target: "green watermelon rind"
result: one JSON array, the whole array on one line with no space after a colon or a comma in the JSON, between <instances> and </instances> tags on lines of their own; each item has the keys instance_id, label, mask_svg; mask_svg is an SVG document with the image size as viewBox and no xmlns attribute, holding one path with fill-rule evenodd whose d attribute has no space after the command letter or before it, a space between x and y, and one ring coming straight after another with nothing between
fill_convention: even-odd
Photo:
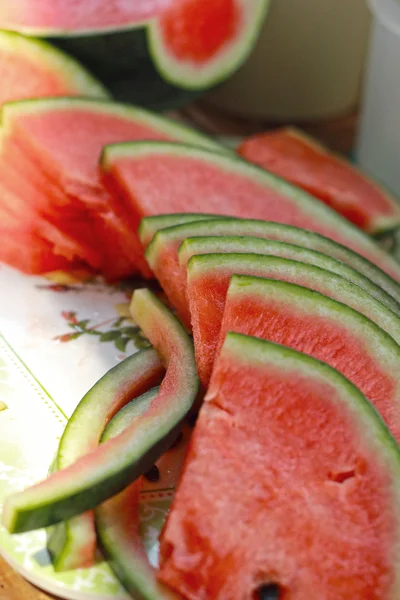
<instances>
[{"instance_id":1,"label":"green watermelon rind","mask_svg":"<svg viewBox=\"0 0 400 600\"><path fill-rule=\"evenodd\" d=\"M70 82L73 87L73 91L79 91L82 95L105 100L110 99L110 93L94 76L77 61L66 53L43 40L37 39L31 39L12 31L0 30L0 51L10 51L21 56L25 55L29 61L37 58L37 62L54 70L59 74L63 74L66 82Z\"/></svg>"},{"instance_id":2,"label":"green watermelon rind","mask_svg":"<svg viewBox=\"0 0 400 600\"><path fill-rule=\"evenodd\" d=\"M98 506L95 510L96 527L101 547L111 568L127 590L133 597L145 600L162 600L164 597L161 585L157 583L154 572L146 556L140 539L133 539L131 544L127 546L126 539L120 539L119 529L124 526L118 523L118 511L124 510L124 505L128 515L132 515L131 500L131 494L139 493L137 489L131 491L130 486L119 494L117 507L114 507L113 498ZM159 387L151 389L127 404L114 416L105 429L101 439L101 444L118 435L135 420L140 420L141 415L149 409L153 400L157 397ZM121 515L122 518L126 520L126 515ZM139 519L139 515L135 516Z\"/></svg>"},{"instance_id":3,"label":"green watermelon rind","mask_svg":"<svg viewBox=\"0 0 400 600\"><path fill-rule=\"evenodd\" d=\"M165 229L158 236L158 231L162 230L162 220L158 224L154 217L144 217L143 222L143 229L146 230L146 221L149 220L149 227L153 230L159 228L154 234L146 249L146 256L149 261L156 261L159 241L170 236L171 242L174 236L181 237L184 230L184 238L202 235L219 235L218 228L223 227L223 235L248 235L261 236L260 232L265 230L267 238L267 232L271 227L281 235L282 241L314 249L318 247L318 251L330 256L350 266L382 288L390 296L394 298L396 302L400 304L400 284L378 266L359 254L337 242L317 233L285 224L253 219L228 219L220 215L214 215L211 220L204 219L202 214L199 220L193 212L191 216L191 220L187 222L184 214L181 224L178 223L179 213L174 216L178 224ZM162 244L158 250L162 251Z\"/></svg>"},{"instance_id":4,"label":"green watermelon rind","mask_svg":"<svg viewBox=\"0 0 400 600\"><path fill-rule=\"evenodd\" d=\"M163 345L175 348L168 356L161 356L172 368L172 374L179 370L180 377L174 381L176 388L172 389L170 376L162 410L151 410L142 417L140 428L134 423L117 437L100 446L93 452L79 459L66 469L56 472L47 479L21 492L8 497L5 502L2 516L3 522L10 534L49 526L87 511L116 494L150 468L159 457L174 441L182 420L190 409L198 392L199 383L195 362L193 345L187 333L177 319L149 289L141 289L134 292L131 307L132 316L150 341L157 340L154 345L159 354L163 355ZM166 379L169 372L167 363Z\"/></svg>"},{"instance_id":5,"label":"green watermelon rind","mask_svg":"<svg viewBox=\"0 0 400 600\"><path fill-rule=\"evenodd\" d=\"M59 470L67 467L80 457L88 452L87 438L87 431L89 427L91 435L96 434L98 441L101 437L105 421L110 411L123 402L125 396L134 394L135 387L143 386L142 377L147 378L153 382L158 370L160 381L163 371L162 367L156 352L152 349L144 349L117 364L95 383L89 391L84 395L71 416L60 440L54 463L54 470ZM88 536L94 537L94 523L92 515L83 514L49 528L47 533L48 547L55 571L63 571L81 567L80 560L81 551L85 549L90 540Z\"/></svg>"},{"instance_id":6,"label":"green watermelon rind","mask_svg":"<svg viewBox=\"0 0 400 600\"><path fill-rule=\"evenodd\" d=\"M159 386L155 386L138 397L133 399L116 413L104 430L101 440L102 443L116 436L124 430L134 419L138 418L150 408L151 403L157 395L159 391Z\"/></svg>"},{"instance_id":7,"label":"green watermelon rind","mask_svg":"<svg viewBox=\"0 0 400 600\"><path fill-rule=\"evenodd\" d=\"M223 252L227 254L248 254L281 256L285 258L315 266L342 277L363 289L394 313L400 316L400 305L388 294L372 281L350 266L326 254L290 243L254 237L234 236L210 236L204 237L198 236L185 239L181 244L178 251L178 257L181 268L186 266L191 256L203 254L217 254L222 253L215 247L219 246L224 248ZM285 251L293 256L282 255Z\"/></svg>"},{"instance_id":8,"label":"green watermelon rind","mask_svg":"<svg viewBox=\"0 0 400 600\"><path fill-rule=\"evenodd\" d=\"M153 237L159 230L195 221L198 222L205 220L211 220L218 217L212 214L186 213L174 213L170 214L163 214L146 217L143 218L139 224L138 233L140 240L144 248L151 242Z\"/></svg>"},{"instance_id":9,"label":"green watermelon rind","mask_svg":"<svg viewBox=\"0 0 400 600\"><path fill-rule=\"evenodd\" d=\"M359 286L338 274L333 273L321 267L295 260L269 255L231 253L233 254L204 254L192 256L188 263L188 280L192 281L204 274L223 272L227 269L241 277L242 286L244 287L245 277L262 278L273 281L278 280L286 282L285 276L293 276L301 280L302 284L287 282L288 284L306 288L305 295L310 291L322 295L359 313L374 323L400 347L400 317ZM320 292L313 286L322 283L324 288L331 291L332 296L326 292ZM277 277L270 276L273 271ZM267 274L261 274L264 268Z\"/></svg>"},{"instance_id":10,"label":"green watermelon rind","mask_svg":"<svg viewBox=\"0 0 400 600\"><path fill-rule=\"evenodd\" d=\"M55 111L56 109L61 111L71 109L75 107L86 109L93 112L97 111L103 114L140 121L161 131L171 134L174 138L179 139L212 149L217 152L228 152L223 146L207 136L193 129L166 117L155 114L141 107L97 99L90 99L78 97L58 97L54 98L47 98L29 99L6 103L2 107L2 129L5 135L12 133L13 120L20 115L38 114L50 110ZM126 144L131 144L131 142L124 142L118 145L123 149Z\"/></svg>"}]
</instances>

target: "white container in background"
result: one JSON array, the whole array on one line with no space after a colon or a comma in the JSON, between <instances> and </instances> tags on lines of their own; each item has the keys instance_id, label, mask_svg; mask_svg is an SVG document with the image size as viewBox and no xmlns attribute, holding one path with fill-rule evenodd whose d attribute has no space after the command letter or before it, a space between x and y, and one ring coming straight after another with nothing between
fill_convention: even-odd
<instances>
[{"instance_id":1,"label":"white container in background","mask_svg":"<svg viewBox=\"0 0 400 600\"><path fill-rule=\"evenodd\" d=\"M362 106L357 152L357 159L361 167L370 172L372 176L380 180L400 197L400 0L369 0L374 17Z\"/></svg>"},{"instance_id":2,"label":"white container in background","mask_svg":"<svg viewBox=\"0 0 400 600\"><path fill-rule=\"evenodd\" d=\"M235 115L274 121L296 121L318 119L343 115L354 109L359 99L360 85L369 31L370 15L366 0L271 0L270 10L263 31L255 49L244 66L230 79L205 97L205 103Z\"/></svg>"}]
</instances>

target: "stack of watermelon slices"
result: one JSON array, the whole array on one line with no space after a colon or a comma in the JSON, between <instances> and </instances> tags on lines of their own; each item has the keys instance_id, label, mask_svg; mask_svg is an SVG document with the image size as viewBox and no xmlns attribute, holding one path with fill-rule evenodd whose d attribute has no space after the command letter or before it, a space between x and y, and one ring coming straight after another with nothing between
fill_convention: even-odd
<instances>
[{"instance_id":1,"label":"stack of watermelon slices","mask_svg":"<svg viewBox=\"0 0 400 600\"><path fill-rule=\"evenodd\" d=\"M98 164L102 148L107 143L139 139L174 139L211 147L216 146L212 141L192 131L142 110L108 102L70 98L48 98L5 104L3 110L0 151L2 231L1 259L28 273L42 273L58 269L72 269L79 265L91 273L101 273L110 281L142 271L147 273L135 235L120 215L118 198L109 195L102 184Z\"/></svg>"},{"instance_id":2,"label":"stack of watermelon slices","mask_svg":"<svg viewBox=\"0 0 400 600\"><path fill-rule=\"evenodd\" d=\"M115 573L133 596L151 600L177 597L192 600L258 599L397 600L400 588L399 558L400 398L400 285L383 270L352 250L320 234L290 225L258 220L177 213L144 218L138 231L150 268L158 275L164 291L193 332L193 344L181 324L148 290L135 291L131 306L132 317L143 329L156 349L143 351L112 370L83 398L68 426L59 449L67 459L63 469L42 482L7 499L3 512L3 524L14 533L59 523L69 528L69 547L62 548L63 558L77 562L77 554L68 557L70 547L78 548L84 558L93 553L93 513L102 546ZM196 368L206 392L171 510L161 536L158 577L145 558L138 531L138 497L141 475L169 446L195 400L198 387ZM103 434L104 421L122 407ZM216 163L233 160L214 154ZM130 395L148 391L127 404ZM96 429L90 411L96 405ZM155 144L171 153L172 145ZM85 427L91 435L82 442ZM142 144L146 158L150 145ZM191 149L197 158L205 152ZM136 193L143 193L143 179Z\"/></svg>"},{"instance_id":3,"label":"stack of watermelon slices","mask_svg":"<svg viewBox=\"0 0 400 600\"><path fill-rule=\"evenodd\" d=\"M186 599L263 598L302 600L313 597L334 600L397 598L399 587L397 543L398 528L398 474L390 484L387 473L399 460L377 459L374 428L379 427L386 440L384 454L390 449L399 457L400 425L400 378L397 373L400 356L399 284L359 255L322 236L291 226L258 221L186 215L174 215L144 218L140 232L150 266L159 277L166 294L192 328L198 372L207 391L170 515L162 533L159 579ZM371 481L379 473L382 483ZM372 417L368 425L364 419L367 413ZM382 497L373 497L379 487Z\"/></svg>"},{"instance_id":4,"label":"stack of watermelon slices","mask_svg":"<svg viewBox=\"0 0 400 600\"><path fill-rule=\"evenodd\" d=\"M72 98L47 98L10 103L3 106L0 140L2 238L1 259L28 273L42 273L57 269L85 268L88 274L101 273L110 281L138 273L150 276L136 231L142 217L164 213L195 212L261 219L306 228L339 242L373 262L395 279L400 280L400 266L357 228L306 193L276 177L234 156L204 135L143 110L110 102Z\"/></svg>"}]
</instances>

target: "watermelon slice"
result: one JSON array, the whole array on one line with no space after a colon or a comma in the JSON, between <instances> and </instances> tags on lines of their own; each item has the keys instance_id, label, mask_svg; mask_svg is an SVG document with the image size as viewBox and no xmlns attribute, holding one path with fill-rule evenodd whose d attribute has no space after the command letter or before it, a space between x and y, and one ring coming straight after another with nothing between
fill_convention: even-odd
<instances>
[{"instance_id":1,"label":"watermelon slice","mask_svg":"<svg viewBox=\"0 0 400 600\"><path fill-rule=\"evenodd\" d=\"M295 282L297 278L289 274L285 281L240 275L232 276L232 284L225 303L226 313L221 321L212 346L209 350L203 344L204 334L201 340L195 333L195 345L200 374L205 373L208 381L216 348L222 344L226 331L237 331L286 345L310 355L334 367L355 384L376 407L396 439L400 442L400 377L397 364L400 351L398 343L398 326L392 331L393 337L380 327L390 323L379 318L379 325L365 316L377 317L380 308L373 299L360 295L359 312L353 309L357 302L357 287L350 292L349 284L343 284L339 292L331 297L288 281ZM203 317L211 317L211 312L216 309L210 306L208 313L203 313ZM239 309L234 308L240 305L244 311L238 318ZM324 286L319 284L318 289L322 290Z\"/></svg>"},{"instance_id":2,"label":"watermelon slice","mask_svg":"<svg viewBox=\"0 0 400 600\"><path fill-rule=\"evenodd\" d=\"M149 469L165 450L175 441L181 422L193 404L198 391L198 382L192 342L176 317L148 290L135 290L130 308L133 318L153 344L166 368L166 374L161 384L159 393L144 416L140 419L140 423L135 421L120 434L74 462L66 468L52 474L45 480L19 493L9 496L5 501L2 518L5 526L12 533L45 527L76 516L96 506L119 492Z\"/></svg>"},{"instance_id":3,"label":"watermelon slice","mask_svg":"<svg viewBox=\"0 0 400 600\"><path fill-rule=\"evenodd\" d=\"M129 593L135 598L140 598L144 600L165 600L177 597L157 582L154 571L149 562L139 532L139 498L142 482L140 478L117 495L95 509L96 525L102 549L107 559L109 565ZM150 408L152 402L158 394L159 388L153 388L141 396L136 398L118 412L108 425L102 436L101 442L105 442L120 433L135 420L140 420L141 416Z\"/></svg>"},{"instance_id":4,"label":"watermelon slice","mask_svg":"<svg viewBox=\"0 0 400 600\"><path fill-rule=\"evenodd\" d=\"M358 286L333 273L312 265L274 256L264 256L248 254L215 254L194 256L189 262L188 269L187 292L191 313L197 365L202 383L206 386L209 382L222 320L226 296L232 275L241 274L280 280L315 290L350 307L368 317L400 345L400 320L398 316ZM263 319L262 311L259 315L261 324Z\"/></svg>"},{"instance_id":5,"label":"watermelon slice","mask_svg":"<svg viewBox=\"0 0 400 600\"><path fill-rule=\"evenodd\" d=\"M21 35L7 31L0 31L0 70L1 74L0 107L3 103L27 98L53 96L86 96L105 99L109 96L105 88L78 63L64 53L45 42L27 38ZM3 2L0 11L2 11L4 4Z\"/></svg>"},{"instance_id":6,"label":"watermelon slice","mask_svg":"<svg viewBox=\"0 0 400 600\"><path fill-rule=\"evenodd\" d=\"M308 356L265 341L229 333L216 365L209 391L197 422L185 468L162 538L160 579L187 599L240 600L247 598L280 598L290 600L397 600L400 593L399 553L399 497L400 455L397 445L365 397L338 372Z\"/></svg>"},{"instance_id":7,"label":"watermelon slice","mask_svg":"<svg viewBox=\"0 0 400 600\"><path fill-rule=\"evenodd\" d=\"M13 156L24 155L24 163L30 161L29 174L34 166L37 173L34 180L39 189L30 187L30 195L23 194L27 201L31 200L40 213L71 237L75 230L76 256L88 261L90 265L101 270L111 280L137 272L141 257L140 247L130 228L138 224L131 225L122 210L117 198L112 199L102 186L97 165L102 146L110 141L148 138L159 139L185 139L194 143L219 147L206 137L168 120L137 109L113 103L68 98L27 101L8 104L3 107L3 126L4 132L2 154L6 156L8 148L12 148ZM22 192L21 184L10 174L5 183ZM91 246L92 255L89 260L87 253L80 250L83 244ZM149 272L142 258L142 271Z\"/></svg>"},{"instance_id":8,"label":"watermelon slice","mask_svg":"<svg viewBox=\"0 0 400 600\"><path fill-rule=\"evenodd\" d=\"M118 410L134 397L140 395L150 387L160 382L164 374L164 370L156 352L150 348L139 352L121 362L102 377L85 395L79 403L69 420L60 441L54 466L54 471L68 467L81 457L97 448L105 426ZM89 511L65 523L60 523L52 529L48 539L48 545L55 570L60 571L86 567L94 564L94 556L96 541L96 535L93 515Z\"/></svg>"},{"instance_id":9,"label":"watermelon slice","mask_svg":"<svg viewBox=\"0 0 400 600\"><path fill-rule=\"evenodd\" d=\"M106 183L111 182L114 189L130 211L141 216L163 212L185 212L190 206L190 211L197 211L281 222L315 231L345 245L374 262L398 281L400 277L400 265L362 232L331 210L304 192L268 173L235 157L177 144L150 142L143 142L105 147L102 158L102 164Z\"/></svg>"},{"instance_id":10,"label":"watermelon slice","mask_svg":"<svg viewBox=\"0 0 400 600\"><path fill-rule=\"evenodd\" d=\"M242 239L240 248L234 249L234 241L227 242L226 250L217 240L217 236L257 236L271 241L276 240L296 248L286 248L286 257L296 260L294 252L298 251L303 262L311 262L344 276L364 288L393 310L399 313L399 304L394 298L400 299L400 289L399 285L369 261L326 238L307 231L277 223L252 220L240 220L222 218L209 221L191 222L162 229L156 233L146 251L146 259L162 286L172 305L176 307L185 324L190 326L190 315L186 299L186 267L184 253L177 250L185 238L193 236L203 239L202 236L215 236L213 242L209 241L209 253L235 251L240 252L247 247L249 252L264 254L273 247L277 250L284 247L277 245L271 246L263 245L260 240ZM146 229L151 230L159 220L156 216L142 220L141 235L147 235ZM211 250L212 243L216 245L215 250ZM391 291L392 296L383 290ZM251 244L258 244L253 248ZM335 258L329 259L328 255ZM201 243L199 239L198 249Z\"/></svg>"},{"instance_id":11,"label":"watermelon slice","mask_svg":"<svg viewBox=\"0 0 400 600\"><path fill-rule=\"evenodd\" d=\"M121 74L128 75L135 88L134 74L138 74L138 69L149 54L159 74L166 80L179 87L189 89L203 89L227 78L245 59L254 45L266 14L268 0L215 0L207 4L201 0L143 0L132 2L120 2L105 6L103 0L93 0L77 3L66 3L61 0L2 0L0 8L0 27L38 36L50 36L69 42L68 48L91 58L95 66L102 58L111 65L110 57L104 54L104 47L114 49L114 68L127 66L126 59L116 52L123 50L131 63L131 69L122 69ZM142 86L151 85L153 77L151 71L135 83ZM128 35L116 37L116 31L140 29ZM95 38L103 32L109 34L99 42ZM102 52L96 61L95 48L100 48ZM147 39L143 41L143 30ZM78 40L73 44L76 35Z\"/></svg>"},{"instance_id":12,"label":"watermelon slice","mask_svg":"<svg viewBox=\"0 0 400 600\"><path fill-rule=\"evenodd\" d=\"M238 149L239 154L248 160L270 171L309 192L359 227L369 233L378 234L397 227L400 223L400 206L393 197L349 163L337 156L301 132L294 129L283 128L272 132L256 135L244 141Z\"/></svg>"}]
</instances>

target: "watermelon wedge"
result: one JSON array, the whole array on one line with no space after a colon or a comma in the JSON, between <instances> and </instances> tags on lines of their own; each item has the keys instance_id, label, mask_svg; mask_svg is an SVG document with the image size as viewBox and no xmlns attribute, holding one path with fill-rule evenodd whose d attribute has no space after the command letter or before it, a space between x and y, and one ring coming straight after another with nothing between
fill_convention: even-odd
<instances>
[{"instance_id":1,"label":"watermelon wedge","mask_svg":"<svg viewBox=\"0 0 400 600\"><path fill-rule=\"evenodd\" d=\"M176 598L174 594L169 592L156 580L155 571L151 566L147 557L139 531L139 498L142 482L141 477L116 496L97 507L95 511L96 525L102 549L112 570L129 593L135 598L140 598L144 600L162 600ZM141 396L136 398L119 411L108 425L101 439L102 443L114 437L123 431L135 419L139 419L150 407L152 402L157 396L159 389L153 388Z\"/></svg>"},{"instance_id":2,"label":"watermelon wedge","mask_svg":"<svg viewBox=\"0 0 400 600\"><path fill-rule=\"evenodd\" d=\"M9 496L5 502L2 517L4 526L12 533L16 533L49 526L76 516L91 509L118 493L150 468L159 457L175 441L181 422L193 404L198 391L198 382L192 342L177 318L148 289L134 291L131 306L132 317L152 343L166 368L166 374L161 384L159 393L139 423L135 421L116 437L109 440L65 468L52 474L45 480L19 493Z\"/></svg>"},{"instance_id":3,"label":"watermelon wedge","mask_svg":"<svg viewBox=\"0 0 400 600\"><path fill-rule=\"evenodd\" d=\"M189 237L215 236L213 241L208 242L209 252L197 252L198 254L220 252L241 252L243 247L252 253L267 254L272 247L250 239L256 237L288 244L297 248L286 248L286 257L296 260L295 253L299 251L300 261L312 263L337 273L356 283L368 291L395 312L399 312L400 288L398 284L377 267L365 259L330 240L314 233L278 223L253 220L240 220L222 218L206 221L185 223L159 230L154 236L145 253L147 261L161 284L172 305L176 307L184 323L189 327L190 319L186 296L186 274L185 253L180 246ZM158 217L150 217L142 220L140 234L143 239L160 221ZM221 236L225 237L249 236L239 242L240 246L235 250L234 241L227 242L226 248L216 238ZM273 245L276 250L284 247L277 245ZM216 244L215 250L211 250L212 244ZM257 245L252 249L252 243ZM201 243L199 239L198 250Z\"/></svg>"},{"instance_id":4,"label":"watermelon wedge","mask_svg":"<svg viewBox=\"0 0 400 600\"><path fill-rule=\"evenodd\" d=\"M0 9L0 27L33 35L56 38L83 58L88 57L92 67L99 67L102 59L106 64L105 76L113 65L118 75L128 76L134 87L158 84L151 71L138 78L141 74L140 69L150 63L149 57L162 78L176 86L187 89L203 89L224 80L242 64L254 45L266 14L269 0L215 0L209 4L199 0L137 0L133 2L120 2L107 5L101 0L92 0L81 3L66 3L61 0L3 0ZM131 65L130 71L125 56L129 57ZM102 33L108 34L98 40ZM102 51L96 55L96 48Z\"/></svg>"},{"instance_id":5,"label":"watermelon wedge","mask_svg":"<svg viewBox=\"0 0 400 600\"><path fill-rule=\"evenodd\" d=\"M357 386L377 409L396 440L400 441L400 390L397 363L399 352L399 346L397 341L398 331L392 337L377 324L365 316L368 300L361 300L359 312L337 300L297 284L245 275L234 275L232 279L230 291L226 298L224 317L220 326L218 347L222 345L225 333L230 330L244 333L286 345L321 360L338 370ZM246 310L247 319L242 314L238 320L239 305ZM199 351L204 354L204 346Z\"/></svg>"},{"instance_id":6,"label":"watermelon wedge","mask_svg":"<svg viewBox=\"0 0 400 600\"><path fill-rule=\"evenodd\" d=\"M159 139L185 139L194 143L220 147L206 137L175 123L142 110L112 103L70 98L56 98L21 102L8 104L3 107L3 137L2 154L6 155L10 145L16 162L19 155L24 155L24 165L29 162L28 173L36 170L34 189L30 185L29 195L24 193L23 197L37 208L41 215L48 219L71 237L75 230L76 256L88 261L91 266L100 270L111 280L137 272L139 262L144 272L148 274L148 269L141 255L139 244L130 228L138 226L136 220L131 225L116 197L112 199L101 184L97 163L103 145L111 141L148 138ZM10 173L5 181L8 186L14 186L14 192L24 189L16 178ZM89 261L88 253L79 254L82 244L90 245L92 254ZM22 167L18 174L21 181L23 172Z\"/></svg>"},{"instance_id":7,"label":"watermelon wedge","mask_svg":"<svg viewBox=\"0 0 400 600\"><path fill-rule=\"evenodd\" d=\"M106 182L110 184L128 209L140 217L161 212L184 212L190 207L190 212L224 213L231 216L261 219L280 222L308 229L324 235L346 246L372 261L398 281L400 277L400 265L357 228L309 195L272 175L235 157L177 144L157 142L144 142L105 147L101 162Z\"/></svg>"},{"instance_id":8,"label":"watermelon wedge","mask_svg":"<svg viewBox=\"0 0 400 600\"><path fill-rule=\"evenodd\" d=\"M201 381L206 386L209 382L218 341L230 278L236 274L280 280L308 288L346 305L366 316L395 341L394 348L400 343L400 320L398 316L358 286L333 273L312 265L272 256L230 254L197 255L189 261L187 291L191 313L197 365ZM259 312L258 319L261 329L265 313ZM316 302L320 299L317 293Z\"/></svg>"},{"instance_id":9,"label":"watermelon wedge","mask_svg":"<svg viewBox=\"0 0 400 600\"><path fill-rule=\"evenodd\" d=\"M400 223L400 205L390 194L345 160L333 154L326 148L296 129L284 128L272 132L256 135L244 141L238 149L239 154L248 160L287 180L310 193L365 231L372 234L378 234L397 227Z\"/></svg>"},{"instance_id":10,"label":"watermelon wedge","mask_svg":"<svg viewBox=\"0 0 400 600\"><path fill-rule=\"evenodd\" d=\"M0 69L1 73L0 106L6 102L36 97L57 96L84 96L107 99L109 92L77 62L61 51L43 41L39 41L8 31L0 31Z\"/></svg>"},{"instance_id":11,"label":"watermelon wedge","mask_svg":"<svg viewBox=\"0 0 400 600\"><path fill-rule=\"evenodd\" d=\"M196 425L184 472L162 536L160 580L188 599L239 600L246 598L284 598L288 600L397 600L400 593L399 557L399 496L400 458L398 446L362 393L338 372L308 356L266 341L229 333L217 361L210 388Z\"/></svg>"},{"instance_id":12,"label":"watermelon wedge","mask_svg":"<svg viewBox=\"0 0 400 600\"><path fill-rule=\"evenodd\" d=\"M54 471L68 467L81 457L97 448L105 426L121 407L134 397L139 395L161 381L164 374L164 370L156 352L150 348L139 352L121 362L102 377L85 395L79 403L69 420L60 441L54 465ZM94 564L96 537L93 514L89 512L57 525L52 529L48 539L48 545L55 571L60 571L86 567Z\"/></svg>"}]
</instances>

